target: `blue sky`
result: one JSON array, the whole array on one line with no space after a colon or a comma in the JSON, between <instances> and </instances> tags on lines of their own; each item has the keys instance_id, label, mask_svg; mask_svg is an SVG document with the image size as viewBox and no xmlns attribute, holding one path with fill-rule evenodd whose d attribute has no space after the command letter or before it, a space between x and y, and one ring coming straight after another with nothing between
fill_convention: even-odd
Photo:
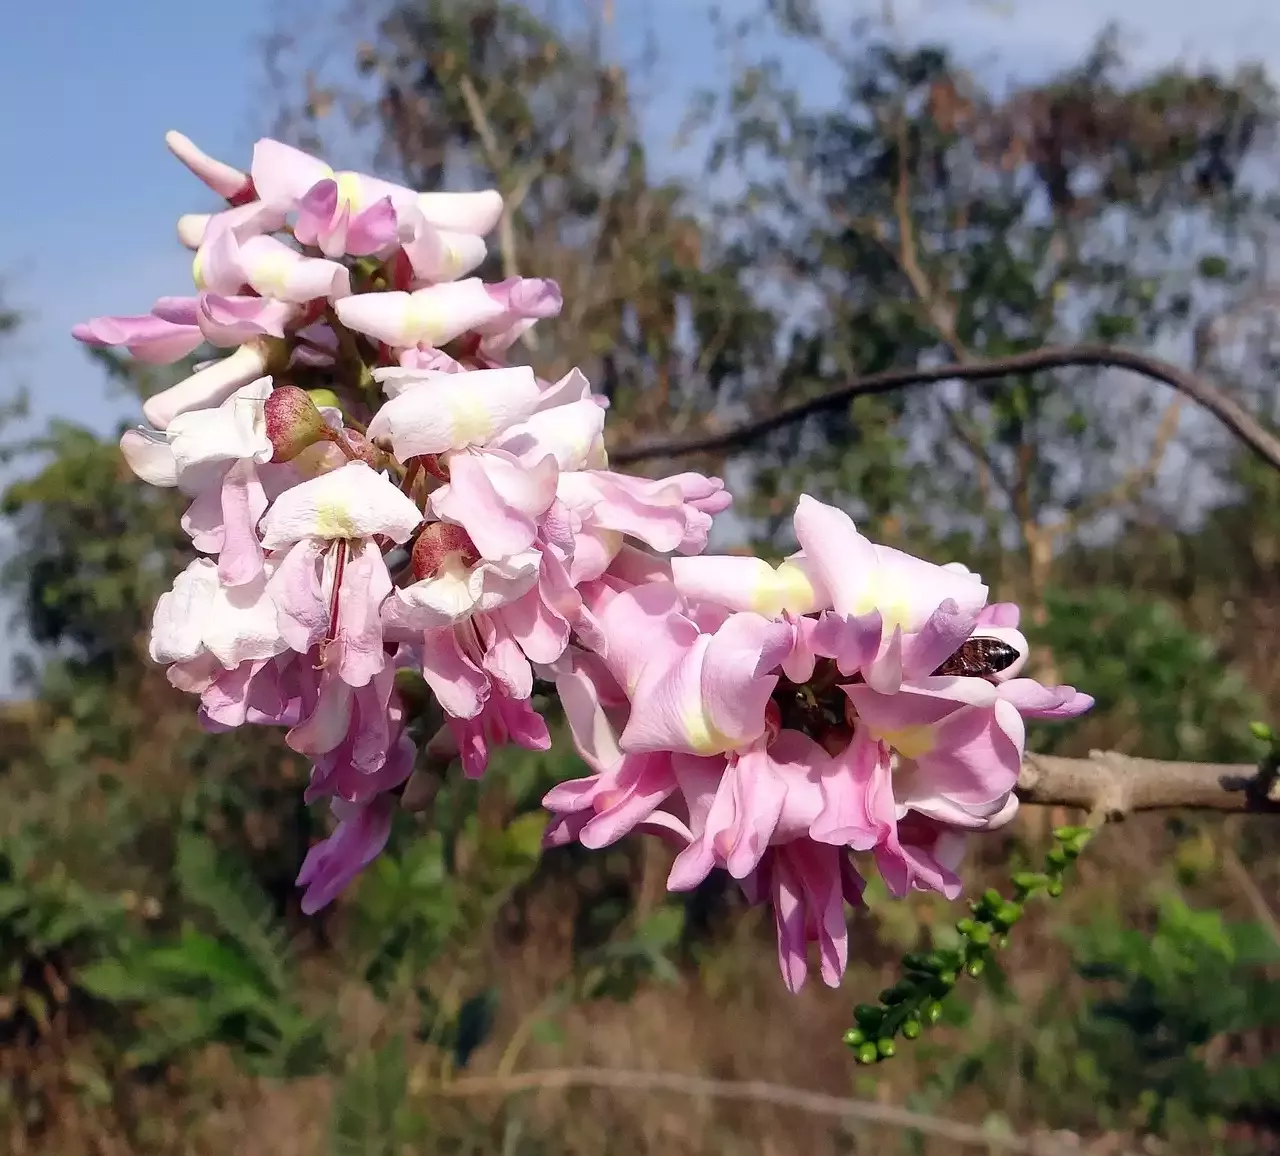
<instances>
[{"instance_id":1,"label":"blue sky","mask_svg":"<svg viewBox=\"0 0 1280 1156\"><path fill-rule=\"evenodd\" d=\"M73 322L100 313L145 311L157 295L187 290L190 259L177 243L172 226L180 214L209 206L206 193L164 149L163 132L179 127L214 156L245 164L253 140L265 130L273 110L263 100L262 42L280 10L274 0L218 0L217 5L136 0L48 0L7 5L0 48L0 152L8 178L0 184L0 279L7 303L24 313L26 322L0 358L0 397L25 384L38 420L57 413L107 431L128 412L68 336ZM1087 47L1104 23L1122 13L1136 59L1149 67L1179 58L1225 66L1260 57L1280 73L1280 6L1273 0L950 0L895 0L896 23L905 40L937 36L955 45L975 66L993 58L1027 76L1069 61ZM665 57L653 81L641 87L656 96L648 120L653 143L660 149L680 117L686 92L707 82L716 61L699 0L613 0L617 44L633 44L646 32L655 33ZM868 9L861 0L822 0L826 10L840 17ZM754 0L721 0L722 11L752 10ZM8 664L0 647L0 671Z\"/></svg>"}]
</instances>

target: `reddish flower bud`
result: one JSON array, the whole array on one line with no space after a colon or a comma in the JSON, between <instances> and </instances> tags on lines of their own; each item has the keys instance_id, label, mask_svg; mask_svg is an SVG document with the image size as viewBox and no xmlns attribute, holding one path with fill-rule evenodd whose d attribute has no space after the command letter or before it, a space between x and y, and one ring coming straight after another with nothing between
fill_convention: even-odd
<instances>
[{"instance_id":1,"label":"reddish flower bud","mask_svg":"<svg viewBox=\"0 0 1280 1156\"><path fill-rule=\"evenodd\" d=\"M265 403L266 432L274 448L273 462L287 462L318 442L332 439L334 433L326 424L311 397L298 386L282 385L272 390Z\"/></svg>"},{"instance_id":2,"label":"reddish flower bud","mask_svg":"<svg viewBox=\"0 0 1280 1156\"><path fill-rule=\"evenodd\" d=\"M480 554L468 534L461 526L445 522L434 522L425 527L416 540L412 553L413 574L417 581L432 577L437 573L451 555L456 555L463 566L468 568L479 561Z\"/></svg>"}]
</instances>

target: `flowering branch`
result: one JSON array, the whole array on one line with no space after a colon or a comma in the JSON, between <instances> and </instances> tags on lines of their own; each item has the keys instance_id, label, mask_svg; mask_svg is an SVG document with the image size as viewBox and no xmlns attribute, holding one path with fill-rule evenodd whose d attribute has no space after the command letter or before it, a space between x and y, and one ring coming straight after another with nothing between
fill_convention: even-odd
<instances>
[{"instance_id":1,"label":"flowering branch","mask_svg":"<svg viewBox=\"0 0 1280 1156\"><path fill-rule=\"evenodd\" d=\"M1014 375L1086 366L1124 369L1167 385L1213 414L1229 431L1268 464L1280 471L1280 440L1223 389L1206 379L1153 356L1114 346L1082 344L1069 346L1052 346L999 358L969 360L940 366L894 369L863 376L828 392L717 432L686 439L660 440L620 449L611 456L618 465L738 449L765 435L824 412L840 409L856 397L881 394L920 384L932 384L951 380L986 381Z\"/></svg>"},{"instance_id":2,"label":"flowering branch","mask_svg":"<svg viewBox=\"0 0 1280 1156\"><path fill-rule=\"evenodd\" d=\"M633 833L658 835L677 850L667 888L685 892L722 870L775 916L780 972L791 991L807 982L813 943L823 983L838 985L849 957L846 906L861 904L864 881L851 853L867 851L892 895L927 889L957 900L966 839L1010 822L1022 796L1114 811L1212 799L1228 787L1164 796L1162 772L1104 755L1100 766L1023 755L1027 720L1070 720L1093 706L1089 694L1022 676L1030 653L1016 605L990 602L987 584L962 565L929 562L868 541L845 512L803 495L792 518L800 550L776 567L753 557L704 555L713 521L733 500L720 479L687 472L656 480L619 473L603 448L607 405L576 368L553 383L505 359L517 340L562 308L556 284L514 276L494 285L472 276L504 211L499 193L422 193L328 164L273 140L258 141L248 174L211 159L175 133L169 147L228 207L180 221L178 237L194 251L192 297L162 297L146 315L95 318L74 331L86 344L122 346L142 360L171 364L207 344L230 352L142 406L149 425L125 432L120 449L137 476L191 500L182 522L197 555L155 607L149 649L174 686L198 698L200 722L212 731L272 725L312 764L305 799L328 802L337 826L305 856L298 878L305 913L329 904L386 846L396 805L425 806L440 772L482 776L498 746L551 747L539 691L555 693L588 774L548 791L545 844L604 848ZM981 968L990 927L956 967L946 966L878 1020L873 1059L922 1022L947 975ZM1026 357L930 374L987 377L1029 365ZM973 905L974 926L1008 922L1009 901ZM893 388L928 374L866 378L861 388ZM1201 402L1231 415L1231 401L1200 389Z\"/></svg>"}]
</instances>

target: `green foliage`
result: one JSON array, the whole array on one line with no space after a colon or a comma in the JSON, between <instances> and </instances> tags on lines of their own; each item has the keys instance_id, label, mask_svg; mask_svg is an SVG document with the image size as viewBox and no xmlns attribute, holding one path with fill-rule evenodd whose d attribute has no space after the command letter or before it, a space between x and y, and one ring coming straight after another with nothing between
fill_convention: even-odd
<instances>
[{"instance_id":1,"label":"green foliage","mask_svg":"<svg viewBox=\"0 0 1280 1156\"><path fill-rule=\"evenodd\" d=\"M407 1145L423 1143L426 1133L426 1120L410 1106L407 1094L408 1074L404 1039L396 1035L379 1047L360 1057L347 1072L335 1097L331 1127L331 1151L334 1156L401 1156Z\"/></svg>"},{"instance_id":2,"label":"green foliage","mask_svg":"<svg viewBox=\"0 0 1280 1156\"><path fill-rule=\"evenodd\" d=\"M1187 628L1167 603L1114 588L1100 587L1076 591L1050 591L1046 597L1047 619L1041 628L1030 627L1031 642L1053 653L1059 680L1086 688L1097 699L1093 717L1105 717L1108 727L1131 742L1140 741L1140 752L1147 757L1229 762L1253 759L1258 752L1250 738L1249 721L1262 712L1262 704L1241 673L1224 664L1211 641ZM1041 750L1071 739L1062 728L1042 727L1036 735Z\"/></svg>"},{"instance_id":3,"label":"green foliage","mask_svg":"<svg viewBox=\"0 0 1280 1156\"><path fill-rule=\"evenodd\" d=\"M1141 1110L1143 1127L1159 1132L1176 1131L1195 1121L1231 1120L1274 1125L1276 1106L1280 1101L1280 1058L1264 1046L1247 1044L1280 1026L1280 982L1266 972L1280 961L1280 945L1263 925L1228 921L1218 910L1190 908L1182 898L1172 893L1161 900L1154 929L1145 932L1101 920L1071 935L1079 972L1087 978L1110 989L1111 995L1093 1000L1081 1025L1079 1043L1092 1056L1092 1090L1115 1110Z\"/></svg>"},{"instance_id":4,"label":"green foliage","mask_svg":"<svg viewBox=\"0 0 1280 1156\"><path fill-rule=\"evenodd\" d=\"M175 936L139 938L80 969L77 981L92 995L113 1004L136 1007L139 1031L126 1054L126 1062L143 1067L170 1060L182 1053L215 1042L225 1043L243 1055L252 1070L273 1075L299 1074L321 1068L326 1059L321 1022L303 1013L294 1002L296 979L283 933L255 882L204 838L186 833L179 840L175 873L181 896L195 913L209 922L209 934L185 923Z\"/></svg>"}]
</instances>

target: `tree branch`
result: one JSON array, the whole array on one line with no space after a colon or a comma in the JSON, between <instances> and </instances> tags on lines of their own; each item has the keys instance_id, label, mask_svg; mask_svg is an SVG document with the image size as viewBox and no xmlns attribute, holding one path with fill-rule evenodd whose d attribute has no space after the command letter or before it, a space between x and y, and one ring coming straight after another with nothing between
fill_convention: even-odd
<instances>
[{"instance_id":1,"label":"tree branch","mask_svg":"<svg viewBox=\"0 0 1280 1156\"><path fill-rule=\"evenodd\" d=\"M1133 812L1177 809L1280 814L1280 784L1268 773L1251 764L1214 764L1143 759L1111 751L1092 751L1088 758L1080 759L1027 753L1016 790L1024 804L1073 807L1100 813L1106 818L1119 819Z\"/></svg>"},{"instance_id":2,"label":"tree branch","mask_svg":"<svg viewBox=\"0 0 1280 1156\"><path fill-rule=\"evenodd\" d=\"M820 413L842 408L855 397L885 393L920 384L932 384L948 380L987 381L1011 375L1086 366L1124 369L1165 384L1210 412L1234 435L1270 466L1280 471L1280 440L1231 396L1206 379L1160 359L1119 347L1083 344L1072 346L1051 346L1011 356L938 366L891 370L865 376L819 396L786 407L770 415L752 419L719 432L686 439L656 441L629 448L620 448L610 455L614 465L628 465L645 460L678 458L694 454L739 448L764 435Z\"/></svg>"},{"instance_id":3,"label":"tree branch","mask_svg":"<svg viewBox=\"0 0 1280 1156\"><path fill-rule=\"evenodd\" d=\"M1081 1149L1055 1136L1024 1137L991 1131L970 1124L933 1117L890 1104L847 1098L761 1081L723 1080L669 1072L584 1067L539 1070L503 1077L466 1077L431 1087L429 1094L450 1098L480 1096L508 1097L523 1091L591 1087L643 1092L665 1092L692 1097L764 1103L820 1115L913 1131L961 1145L979 1147L990 1153L1024 1154L1028 1156L1071 1156Z\"/></svg>"}]
</instances>

